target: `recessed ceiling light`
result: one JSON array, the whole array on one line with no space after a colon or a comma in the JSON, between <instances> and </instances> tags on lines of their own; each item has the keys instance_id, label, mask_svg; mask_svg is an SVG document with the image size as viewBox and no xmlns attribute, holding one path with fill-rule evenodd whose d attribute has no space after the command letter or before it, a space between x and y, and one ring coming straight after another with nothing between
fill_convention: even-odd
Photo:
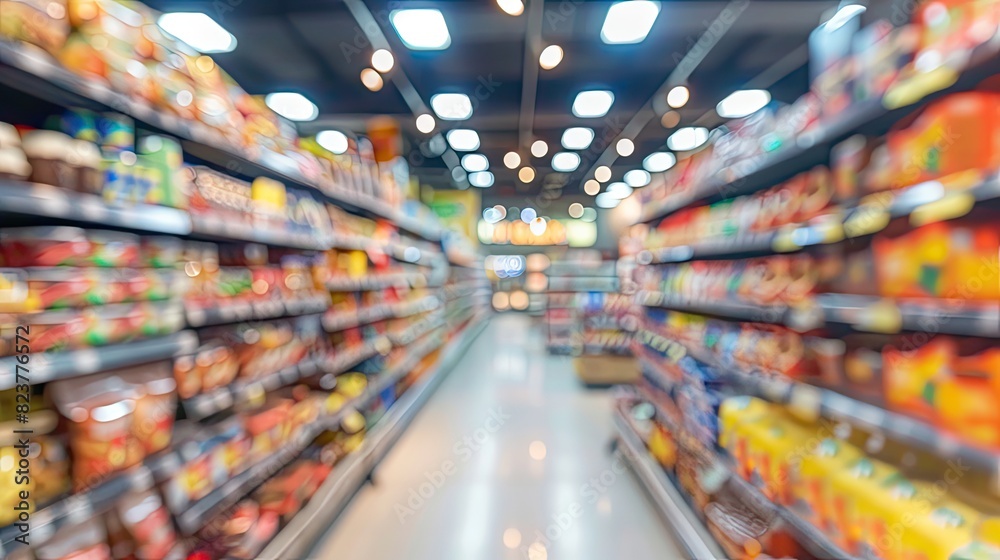
<instances>
[{"instance_id":1,"label":"recessed ceiling light","mask_svg":"<svg viewBox=\"0 0 1000 560\"><path fill-rule=\"evenodd\" d=\"M561 143L564 148L571 150L582 150L588 148L595 136L594 129L583 127L573 127L565 130L561 139Z\"/></svg>"},{"instance_id":2,"label":"recessed ceiling light","mask_svg":"<svg viewBox=\"0 0 1000 560\"><path fill-rule=\"evenodd\" d=\"M536 140L531 146L530 151L532 155L539 158L543 157L547 154L548 148L547 144L541 140Z\"/></svg>"},{"instance_id":3,"label":"recessed ceiling light","mask_svg":"<svg viewBox=\"0 0 1000 560\"><path fill-rule=\"evenodd\" d=\"M610 179L612 174L610 168L602 165L598 167L595 171L595 179L601 183L606 182Z\"/></svg>"},{"instance_id":4,"label":"recessed ceiling light","mask_svg":"<svg viewBox=\"0 0 1000 560\"><path fill-rule=\"evenodd\" d=\"M634 189L622 181L609 184L605 193L620 199L624 199L631 195Z\"/></svg>"},{"instance_id":5,"label":"recessed ceiling light","mask_svg":"<svg viewBox=\"0 0 1000 560\"><path fill-rule=\"evenodd\" d=\"M555 68L560 63L563 58L563 49L557 45L550 45L541 52L539 59L539 64L543 69L548 70Z\"/></svg>"},{"instance_id":6,"label":"recessed ceiling light","mask_svg":"<svg viewBox=\"0 0 1000 560\"><path fill-rule=\"evenodd\" d=\"M514 169L520 165L521 159L518 153L512 151L505 154L503 161L505 166L510 169Z\"/></svg>"},{"instance_id":7,"label":"recessed ceiling light","mask_svg":"<svg viewBox=\"0 0 1000 560\"><path fill-rule=\"evenodd\" d=\"M474 151L480 147L480 140L476 131L469 129L454 129L446 132L446 137L449 144L455 151Z\"/></svg>"},{"instance_id":8,"label":"recessed ceiling light","mask_svg":"<svg viewBox=\"0 0 1000 560\"><path fill-rule=\"evenodd\" d=\"M478 172L487 170L489 166L488 158L481 154L476 153L474 154L467 154L462 157L461 164L464 169L470 172Z\"/></svg>"},{"instance_id":9,"label":"recessed ceiling light","mask_svg":"<svg viewBox=\"0 0 1000 560\"><path fill-rule=\"evenodd\" d=\"M371 59L372 67L378 71L384 73L388 72L394 67L394 58L391 52L386 49L378 49L373 54Z\"/></svg>"},{"instance_id":10,"label":"recessed ceiling light","mask_svg":"<svg viewBox=\"0 0 1000 560\"><path fill-rule=\"evenodd\" d=\"M269 94L265 98L265 102L267 106L280 115L288 119L295 121L309 121L314 120L318 117L319 111L317 106L301 94L292 92L278 92Z\"/></svg>"},{"instance_id":11,"label":"recessed ceiling light","mask_svg":"<svg viewBox=\"0 0 1000 560\"><path fill-rule=\"evenodd\" d=\"M584 188L585 193L592 196L598 194L600 191L600 183L594 179L590 179L585 182Z\"/></svg>"},{"instance_id":12,"label":"recessed ceiling light","mask_svg":"<svg viewBox=\"0 0 1000 560\"><path fill-rule=\"evenodd\" d=\"M362 70L360 77L362 82L369 90L377 92L382 89L384 83L380 74L376 71L370 68L366 68Z\"/></svg>"},{"instance_id":13,"label":"recessed ceiling light","mask_svg":"<svg viewBox=\"0 0 1000 560\"><path fill-rule=\"evenodd\" d=\"M472 186L480 188L487 188L493 185L495 179L493 174L488 171L481 171L469 174L468 179Z\"/></svg>"},{"instance_id":14,"label":"recessed ceiling light","mask_svg":"<svg viewBox=\"0 0 1000 560\"><path fill-rule=\"evenodd\" d=\"M676 157L671 152L655 152L647 156L643 161L643 167L648 171L652 173L656 173L665 171L673 167L676 163Z\"/></svg>"},{"instance_id":15,"label":"recessed ceiling light","mask_svg":"<svg viewBox=\"0 0 1000 560\"><path fill-rule=\"evenodd\" d=\"M771 97L768 91L756 89L758 90L739 90L734 92L718 103L716 109L719 116L723 118L742 118L751 115L765 106L770 102Z\"/></svg>"},{"instance_id":16,"label":"recessed ceiling light","mask_svg":"<svg viewBox=\"0 0 1000 560\"><path fill-rule=\"evenodd\" d=\"M430 133L434 129L435 125L435 120L432 115L426 113L419 115L416 119L416 126L418 130L423 133Z\"/></svg>"},{"instance_id":17,"label":"recessed ceiling light","mask_svg":"<svg viewBox=\"0 0 1000 560\"><path fill-rule=\"evenodd\" d=\"M584 212L584 208L582 204L578 203L573 203L568 207L568 212L571 217L577 219L581 218Z\"/></svg>"},{"instance_id":18,"label":"recessed ceiling light","mask_svg":"<svg viewBox=\"0 0 1000 560\"><path fill-rule=\"evenodd\" d=\"M624 180L630 187L637 188L645 186L649 184L651 180L651 176L646 170L636 169L625 173Z\"/></svg>"},{"instance_id":19,"label":"recessed ceiling light","mask_svg":"<svg viewBox=\"0 0 1000 560\"><path fill-rule=\"evenodd\" d=\"M236 38L209 16L203 13L195 12L177 12L161 14L157 22L158 26L165 32L182 41L201 53L212 53L231 52L236 48L237 42Z\"/></svg>"},{"instance_id":20,"label":"recessed ceiling light","mask_svg":"<svg viewBox=\"0 0 1000 560\"><path fill-rule=\"evenodd\" d=\"M499 7L506 13L513 16L517 16L523 13L524 5L521 0L497 0Z\"/></svg>"},{"instance_id":21,"label":"recessed ceiling light","mask_svg":"<svg viewBox=\"0 0 1000 560\"><path fill-rule=\"evenodd\" d=\"M673 108L680 108L687 104L690 98L690 93L687 87L683 86L676 86L670 90L667 95L667 104Z\"/></svg>"},{"instance_id":22,"label":"recessed ceiling light","mask_svg":"<svg viewBox=\"0 0 1000 560\"><path fill-rule=\"evenodd\" d=\"M620 202L620 199L608 192L604 192L595 197L595 204L601 208L608 209L617 207Z\"/></svg>"},{"instance_id":23,"label":"recessed ceiling light","mask_svg":"<svg viewBox=\"0 0 1000 560\"><path fill-rule=\"evenodd\" d=\"M554 155L552 159L552 169L558 172L570 172L574 171L579 167L581 160L580 156L574 152L559 152Z\"/></svg>"},{"instance_id":24,"label":"recessed ceiling light","mask_svg":"<svg viewBox=\"0 0 1000 560\"><path fill-rule=\"evenodd\" d=\"M536 210L530 207L528 207L521 211L519 218L522 222L530 224L537 216Z\"/></svg>"},{"instance_id":25,"label":"recessed ceiling light","mask_svg":"<svg viewBox=\"0 0 1000 560\"><path fill-rule=\"evenodd\" d=\"M320 146L335 154L342 154L346 152L348 148L348 138L344 133L334 130L326 130L317 134L316 141Z\"/></svg>"},{"instance_id":26,"label":"recessed ceiling light","mask_svg":"<svg viewBox=\"0 0 1000 560\"><path fill-rule=\"evenodd\" d=\"M629 0L611 5L601 31L601 40L609 44L632 44L642 42L648 34L660 11L660 2L645 0Z\"/></svg>"},{"instance_id":27,"label":"recessed ceiling light","mask_svg":"<svg viewBox=\"0 0 1000 560\"><path fill-rule=\"evenodd\" d=\"M606 90L591 90L578 93L572 105L572 112L576 117L583 118L597 118L606 115L614 101L614 94Z\"/></svg>"},{"instance_id":28,"label":"recessed ceiling light","mask_svg":"<svg viewBox=\"0 0 1000 560\"><path fill-rule=\"evenodd\" d=\"M623 157L627 157L631 155L634 151L634 143L630 139L626 138L621 138L616 144L616 150L619 155Z\"/></svg>"},{"instance_id":29,"label":"recessed ceiling light","mask_svg":"<svg viewBox=\"0 0 1000 560\"><path fill-rule=\"evenodd\" d=\"M436 9L404 9L391 12L390 21L403 43L409 48L415 50L439 50L447 48L451 42L447 24L441 12Z\"/></svg>"},{"instance_id":30,"label":"recessed ceiling light","mask_svg":"<svg viewBox=\"0 0 1000 560\"><path fill-rule=\"evenodd\" d=\"M524 167L519 170L518 175L519 180L524 183L529 183L534 180L535 176L535 171L530 167ZM524 210L521 214L523 215Z\"/></svg>"},{"instance_id":31,"label":"recessed ceiling light","mask_svg":"<svg viewBox=\"0 0 1000 560\"><path fill-rule=\"evenodd\" d=\"M445 120L465 120L472 116L473 110L472 104L470 99L467 95L459 93L443 93L433 95L430 100L431 106L438 118Z\"/></svg>"},{"instance_id":32,"label":"recessed ceiling light","mask_svg":"<svg viewBox=\"0 0 1000 560\"><path fill-rule=\"evenodd\" d=\"M667 144L670 149L676 151L681 151L692 150L704 144L708 138L708 130L703 127L686 127L676 130L667 140Z\"/></svg>"},{"instance_id":33,"label":"recessed ceiling light","mask_svg":"<svg viewBox=\"0 0 1000 560\"><path fill-rule=\"evenodd\" d=\"M661 118L660 123L664 128L669 129L676 127L680 122L680 115L678 111L674 110L667 111Z\"/></svg>"}]
</instances>

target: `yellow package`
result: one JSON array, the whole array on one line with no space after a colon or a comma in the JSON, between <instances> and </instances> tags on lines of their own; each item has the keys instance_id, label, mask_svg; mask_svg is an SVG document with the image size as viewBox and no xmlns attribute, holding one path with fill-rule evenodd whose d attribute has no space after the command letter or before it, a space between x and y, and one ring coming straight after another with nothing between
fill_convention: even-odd
<instances>
[{"instance_id":1,"label":"yellow package","mask_svg":"<svg viewBox=\"0 0 1000 560\"><path fill-rule=\"evenodd\" d=\"M811 523L833 537L838 542L843 542L843 535L835 535L837 529L834 519L833 499L834 493L831 482L836 473L844 471L848 466L863 456L860 450L850 444L831 438L827 438L803 455L797 469L792 475L792 501L796 511Z\"/></svg>"},{"instance_id":2,"label":"yellow package","mask_svg":"<svg viewBox=\"0 0 1000 560\"><path fill-rule=\"evenodd\" d=\"M911 517L912 523L903 523L900 537L902 553L907 560L938 560L984 558L1000 558L1000 549L985 542L976 541L976 532L984 518L980 512L966 504L953 499L946 499L936 507L926 509L921 508Z\"/></svg>"},{"instance_id":3,"label":"yellow package","mask_svg":"<svg viewBox=\"0 0 1000 560\"><path fill-rule=\"evenodd\" d=\"M764 493L767 498L776 503L786 505L791 504L791 470L793 461L811 436L806 430L787 417L780 416L760 425L758 429L751 429L748 449L751 460L751 479Z\"/></svg>"},{"instance_id":4,"label":"yellow package","mask_svg":"<svg viewBox=\"0 0 1000 560\"><path fill-rule=\"evenodd\" d=\"M880 482L876 491L867 493L862 496L857 511L861 518L861 530L857 551L864 557L898 560L908 559L904 552L904 541L921 533L917 526L915 519L921 516L925 516L938 507L943 495L927 483L911 481L899 473L895 473Z\"/></svg>"},{"instance_id":5,"label":"yellow package","mask_svg":"<svg viewBox=\"0 0 1000 560\"><path fill-rule=\"evenodd\" d=\"M879 461L865 457L847 463L847 468L835 472L829 482L832 498L832 534L841 536L835 542L852 554L857 554L867 535L864 525L868 517L867 507L872 500L883 499L886 493L881 483L898 472L894 468Z\"/></svg>"},{"instance_id":6,"label":"yellow package","mask_svg":"<svg viewBox=\"0 0 1000 560\"><path fill-rule=\"evenodd\" d=\"M719 419L719 446L731 450L729 443L739 423L755 420L762 417L772 409L771 405L765 401L752 397L740 396L728 398L720 404L718 415Z\"/></svg>"}]
</instances>

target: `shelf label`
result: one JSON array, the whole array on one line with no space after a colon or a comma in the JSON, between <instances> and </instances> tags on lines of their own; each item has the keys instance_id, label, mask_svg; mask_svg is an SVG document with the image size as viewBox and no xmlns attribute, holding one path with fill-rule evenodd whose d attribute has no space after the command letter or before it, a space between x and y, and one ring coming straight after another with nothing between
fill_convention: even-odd
<instances>
[{"instance_id":1,"label":"shelf label","mask_svg":"<svg viewBox=\"0 0 1000 560\"><path fill-rule=\"evenodd\" d=\"M886 228L891 220L891 215L889 210L894 199L894 195L890 193L877 193L863 198L856 209L845 222L843 227L845 235L849 238L853 238L876 233Z\"/></svg>"},{"instance_id":2,"label":"shelf label","mask_svg":"<svg viewBox=\"0 0 1000 560\"><path fill-rule=\"evenodd\" d=\"M964 216L972 210L976 203L976 198L970 193L965 192L961 193L954 193L939 200L922 205L911 211L910 222L915 228L932 223L954 219Z\"/></svg>"}]
</instances>

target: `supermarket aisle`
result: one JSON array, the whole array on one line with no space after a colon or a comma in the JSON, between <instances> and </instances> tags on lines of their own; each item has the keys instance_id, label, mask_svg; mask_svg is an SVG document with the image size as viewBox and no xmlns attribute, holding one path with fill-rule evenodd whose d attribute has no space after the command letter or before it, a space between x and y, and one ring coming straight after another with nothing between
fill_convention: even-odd
<instances>
[{"instance_id":1,"label":"supermarket aisle","mask_svg":"<svg viewBox=\"0 0 1000 560\"><path fill-rule=\"evenodd\" d=\"M607 451L613 432L608 392L584 389L575 379L570 358L550 356L544 351L542 331L526 316L500 315L493 319L384 460L375 475L375 485L365 487L311 556L344 560L419 560L592 559L625 558L644 560L682 557L661 521L625 465Z\"/></svg>"}]
</instances>

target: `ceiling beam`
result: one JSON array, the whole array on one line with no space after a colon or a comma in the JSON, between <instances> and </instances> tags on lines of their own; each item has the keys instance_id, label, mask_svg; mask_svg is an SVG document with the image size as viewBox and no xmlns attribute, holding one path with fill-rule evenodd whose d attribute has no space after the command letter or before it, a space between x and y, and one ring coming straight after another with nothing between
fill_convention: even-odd
<instances>
[{"instance_id":1,"label":"ceiling beam","mask_svg":"<svg viewBox=\"0 0 1000 560\"><path fill-rule=\"evenodd\" d=\"M393 51L379 24L363 0L344 0L345 4L367 38L373 50L384 49ZM399 91L414 117L431 112L401 66L397 56L395 66L391 73L392 81ZM451 169L458 165L459 159L449 146L442 155L443 160ZM454 182L460 188L469 188L466 180Z\"/></svg>"},{"instance_id":2,"label":"ceiling beam","mask_svg":"<svg viewBox=\"0 0 1000 560\"><path fill-rule=\"evenodd\" d=\"M654 109L665 96L670 89L676 86L685 84L697 67L714 47L718 44L750 4L749 0L731 0L688 51L653 95L636 113L616 138L609 142L607 148L593 163L586 173L580 178L580 189L588 178L592 178L596 168L603 165L610 166L618 159L615 145L620 138L634 139L657 114Z\"/></svg>"},{"instance_id":3,"label":"ceiling beam","mask_svg":"<svg viewBox=\"0 0 1000 560\"><path fill-rule=\"evenodd\" d=\"M522 91L518 124L518 140L521 148L528 148L533 141L533 131L539 69L538 61L542 48L542 27L544 16L544 0L527 0L527 8L522 87Z\"/></svg>"}]
</instances>

